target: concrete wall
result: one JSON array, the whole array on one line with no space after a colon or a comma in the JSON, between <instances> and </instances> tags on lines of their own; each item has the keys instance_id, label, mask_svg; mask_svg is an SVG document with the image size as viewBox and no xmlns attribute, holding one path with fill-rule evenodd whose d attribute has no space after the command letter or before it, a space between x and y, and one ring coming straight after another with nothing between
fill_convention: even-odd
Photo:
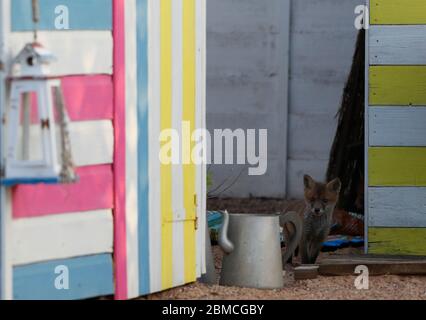
<instances>
[{"instance_id":1,"label":"concrete wall","mask_svg":"<svg viewBox=\"0 0 426 320\"><path fill-rule=\"evenodd\" d=\"M359 0L291 0L291 23L287 19L289 12L285 8L286 0L207 0L207 125L210 131L217 128L268 128L268 170L265 176L249 177L246 170L234 186L220 195L238 197L256 196L275 197L300 197L302 190L302 176L306 172L319 179L324 177L336 124L335 115L338 109L344 85L351 63L357 31L354 27L354 7L359 4ZM216 186L228 177L238 175L241 166L211 165L210 169ZM290 70L287 69L288 52L290 55Z\"/></svg>"}]
</instances>

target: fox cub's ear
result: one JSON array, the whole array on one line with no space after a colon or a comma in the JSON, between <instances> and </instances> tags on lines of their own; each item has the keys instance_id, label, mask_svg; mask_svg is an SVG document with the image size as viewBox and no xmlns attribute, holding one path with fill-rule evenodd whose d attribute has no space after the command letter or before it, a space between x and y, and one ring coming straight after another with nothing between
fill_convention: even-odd
<instances>
[{"instance_id":1,"label":"fox cub's ear","mask_svg":"<svg viewBox=\"0 0 426 320\"><path fill-rule=\"evenodd\" d=\"M315 185L315 181L314 180L311 176L307 175L304 175L304 187L307 189L313 189Z\"/></svg>"},{"instance_id":2,"label":"fox cub's ear","mask_svg":"<svg viewBox=\"0 0 426 320\"><path fill-rule=\"evenodd\" d=\"M333 192L338 193L340 192L341 186L341 182L339 178L337 178L331 181L327 184L327 189Z\"/></svg>"}]
</instances>

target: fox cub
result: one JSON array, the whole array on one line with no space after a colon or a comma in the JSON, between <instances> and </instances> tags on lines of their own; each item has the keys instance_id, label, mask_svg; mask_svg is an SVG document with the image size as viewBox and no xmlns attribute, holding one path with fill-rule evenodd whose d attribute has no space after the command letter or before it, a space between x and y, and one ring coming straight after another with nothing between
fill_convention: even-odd
<instances>
[{"instance_id":1,"label":"fox cub","mask_svg":"<svg viewBox=\"0 0 426 320\"><path fill-rule=\"evenodd\" d=\"M317 182L308 175L304 175L304 203L301 203L294 208L286 208L285 211L293 210L297 212L298 222L294 224L286 223L282 225L288 249L283 258L284 262L290 261L297 247L301 257L302 264L315 264L317 258L320 252L322 244L329 234L332 221L332 217L335 206L338 200L341 184L340 180L337 178L326 184ZM295 225L301 226L301 235L296 235L297 231Z\"/></svg>"}]
</instances>

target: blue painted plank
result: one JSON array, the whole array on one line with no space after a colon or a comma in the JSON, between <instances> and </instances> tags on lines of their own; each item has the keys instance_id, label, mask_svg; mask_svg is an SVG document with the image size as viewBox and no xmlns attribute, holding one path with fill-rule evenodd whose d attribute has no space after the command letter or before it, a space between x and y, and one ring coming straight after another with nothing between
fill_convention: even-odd
<instances>
[{"instance_id":1,"label":"blue painted plank","mask_svg":"<svg viewBox=\"0 0 426 320\"><path fill-rule=\"evenodd\" d=\"M112 256L107 254L88 256L69 259L52 261L22 266L13 267L13 293L14 299L21 300L61 300L84 299L113 294L113 269ZM60 275L55 273L56 266L66 266L69 271L69 290L58 290L55 286L55 279Z\"/></svg>"},{"instance_id":2,"label":"blue painted plank","mask_svg":"<svg viewBox=\"0 0 426 320\"><path fill-rule=\"evenodd\" d=\"M136 34L137 40L137 89L138 127L138 206L139 216L138 225L139 261L139 289L141 296L150 293L149 256L149 214L148 200L149 188L148 165L148 96L148 54L147 11L147 0L137 0L137 30Z\"/></svg>"},{"instance_id":3,"label":"blue painted plank","mask_svg":"<svg viewBox=\"0 0 426 320\"><path fill-rule=\"evenodd\" d=\"M60 20L62 11L54 12L59 6L64 6L68 8L69 26L69 30L112 30L112 0L39 0L40 6L40 17L39 30L58 30L56 21ZM32 31L33 29L31 0L13 0L11 5L12 23L12 31Z\"/></svg>"}]
</instances>

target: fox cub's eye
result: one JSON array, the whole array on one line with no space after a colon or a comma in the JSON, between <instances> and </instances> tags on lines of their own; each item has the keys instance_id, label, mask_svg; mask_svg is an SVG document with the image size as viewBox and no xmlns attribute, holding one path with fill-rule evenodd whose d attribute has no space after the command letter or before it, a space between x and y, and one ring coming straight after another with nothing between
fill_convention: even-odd
<instances>
[{"instance_id":1,"label":"fox cub's eye","mask_svg":"<svg viewBox=\"0 0 426 320\"><path fill-rule=\"evenodd\" d=\"M322 200L324 204L327 204L328 202L328 200L326 199L324 199Z\"/></svg>"}]
</instances>

